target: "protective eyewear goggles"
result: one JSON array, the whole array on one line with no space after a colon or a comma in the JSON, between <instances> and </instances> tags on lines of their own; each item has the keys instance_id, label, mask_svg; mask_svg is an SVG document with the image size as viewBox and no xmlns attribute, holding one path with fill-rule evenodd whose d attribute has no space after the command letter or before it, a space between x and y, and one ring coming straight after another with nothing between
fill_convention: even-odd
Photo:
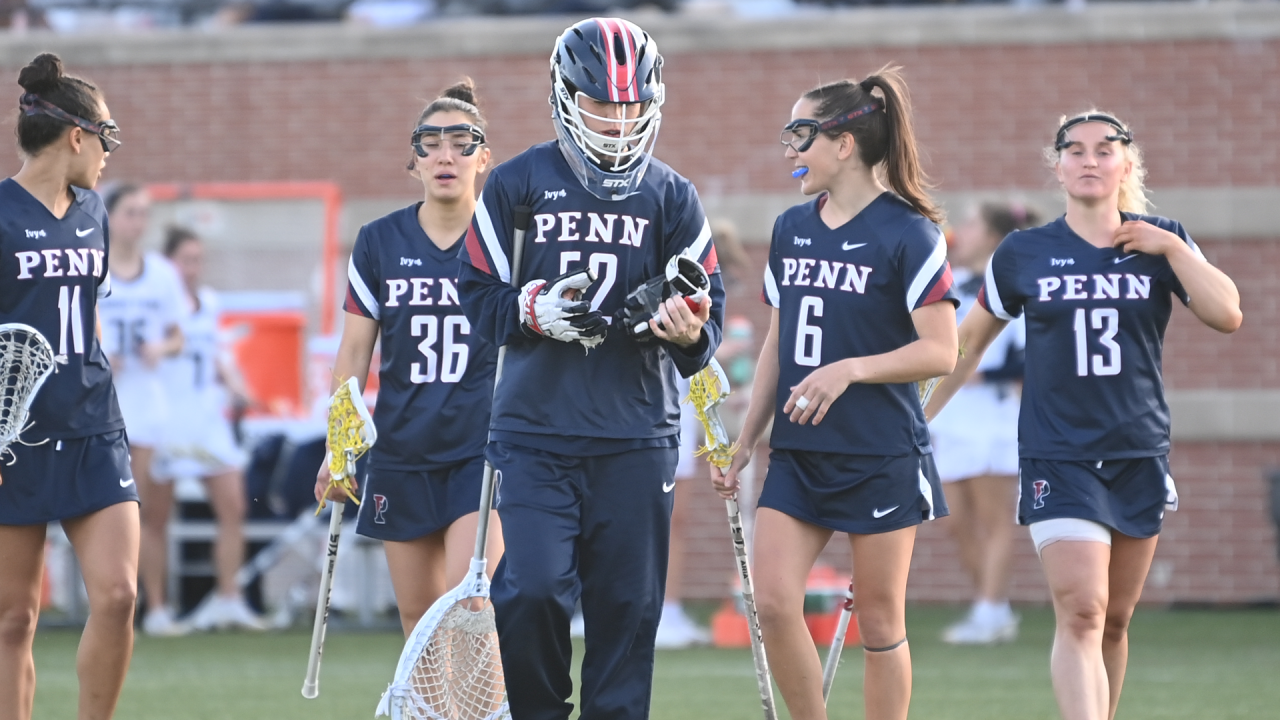
<instances>
[{"instance_id":1,"label":"protective eyewear goggles","mask_svg":"<svg viewBox=\"0 0 1280 720\"><path fill-rule=\"evenodd\" d=\"M842 125L854 119L881 109L882 105L877 101L825 121L820 121L812 119L800 119L794 120L785 125L780 136L780 143L798 153L803 153L810 148L820 133L825 132Z\"/></svg>"},{"instance_id":2,"label":"protective eyewear goggles","mask_svg":"<svg viewBox=\"0 0 1280 720\"><path fill-rule=\"evenodd\" d=\"M76 126L97 136L105 153L110 153L118 149L123 144L118 136L120 129L114 120L107 119L98 124L71 114L31 93L27 93L20 99L20 106L26 116L45 115Z\"/></svg>"},{"instance_id":3,"label":"protective eyewear goggles","mask_svg":"<svg viewBox=\"0 0 1280 720\"><path fill-rule=\"evenodd\" d=\"M473 155L479 147L485 143L485 135L482 129L467 123L445 126L421 125L416 128L411 139L411 144L418 156L424 158L431 152L437 152L443 149L445 143L449 143L452 149L463 157Z\"/></svg>"},{"instance_id":4,"label":"protective eyewear goggles","mask_svg":"<svg viewBox=\"0 0 1280 720\"><path fill-rule=\"evenodd\" d=\"M1075 141L1070 141L1065 137L1068 130L1080 124L1091 122L1099 122L1110 126L1117 131L1113 134L1105 136L1106 140L1114 142L1118 141L1126 145L1132 143L1133 139L1132 131L1123 125L1118 119L1104 114L1094 113L1074 117L1065 122L1057 131L1054 146L1055 151L1059 152L1071 146Z\"/></svg>"}]
</instances>

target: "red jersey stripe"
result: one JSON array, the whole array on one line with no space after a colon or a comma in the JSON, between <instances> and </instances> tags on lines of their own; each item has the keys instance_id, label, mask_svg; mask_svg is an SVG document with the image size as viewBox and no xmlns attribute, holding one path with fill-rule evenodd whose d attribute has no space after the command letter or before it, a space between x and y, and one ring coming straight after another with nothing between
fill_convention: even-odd
<instances>
[{"instance_id":1,"label":"red jersey stripe","mask_svg":"<svg viewBox=\"0 0 1280 720\"><path fill-rule=\"evenodd\" d=\"M494 275L488 263L481 243L475 230L474 223L468 229L465 240L468 256L472 265L488 274Z\"/></svg>"}]
</instances>

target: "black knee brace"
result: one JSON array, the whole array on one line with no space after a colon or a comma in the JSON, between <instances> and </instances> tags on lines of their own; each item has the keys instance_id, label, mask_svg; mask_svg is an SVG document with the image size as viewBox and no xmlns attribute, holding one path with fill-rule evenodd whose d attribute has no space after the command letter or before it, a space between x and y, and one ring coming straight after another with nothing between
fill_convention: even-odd
<instances>
[{"instance_id":1,"label":"black knee brace","mask_svg":"<svg viewBox=\"0 0 1280 720\"><path fill-rule=\"evenodd\" d=\"M864 652L880 653L892 651L903 645L907 642L907 638L905 636L903 639L889 646L875 648L864 646Z\"/></svg>"}]
</instances>

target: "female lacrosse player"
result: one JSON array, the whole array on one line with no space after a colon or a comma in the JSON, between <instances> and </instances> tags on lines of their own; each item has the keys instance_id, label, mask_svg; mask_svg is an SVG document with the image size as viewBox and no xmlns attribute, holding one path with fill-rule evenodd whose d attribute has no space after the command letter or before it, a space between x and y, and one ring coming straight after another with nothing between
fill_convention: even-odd
<instances>
[{"instance_id":1,"label":"female lacrosse player","mask_svg":"<svg viewBox=\"0 0 1280 720\"><path fill-rule=\"evenodd\" d=\"M690 376L708 363L719 343L723 296L709 225L692 184L652 156L664 97L661 57L652 38L626 19L595 18L576 23L557 39L551 59L553 121L558 140L534 146L494 169L487 179L463 253L459 288L465 311L482 337L507 348L501 384L495 395L489 459L501 477L497 505L507 540L506 553L495 574L492 593L509 700L514 717L569 718L571 694L569 624L576 600L582 599L586 647L581 680L581 716L643 719L648 716L657 627L662 607L679 432L676 374ZM515 210L530 205L533 214L515 287L511 286ZM685 297L672 297L668 277Z\"/></svg>"},{"instance_id":2,"label":"female lacrosse player","mask_svg":"<svg viewBox=\"0 0 1280 720\"><path fill-rule=\"evenodd\" d=\"M980 360L978 375L960 390L948 409L930 424L935 461L944 486L951 515L947 525L955 539L963 567L973 581L977 597L967 617L946 629L943 640L955 644L988 644L1015 640L1019 619L1009 606L1007 591L1012 554L1014 490L1017 473L1016 431L1025 341L1024 324L1019 320L1005 329ZM948 258L955 274L955 287L961 303L957 316L962 318L974 304L983 280L985 268L998 243L1010 232L1038 222L1021 204L988 202L976 207L955 228Z\"/></svg>"},{"instance_id":3,"label":"female lacrosse player","mask_svg":"<svg viewBox=\"0 0 1280 720\"><path fill-rule=\"evenodd\" d=\"M133 474L142 500L140 570L147 611L141 628L149 635L180 635L187 631L168 608L166 579L168 563L167 526L173 501L173 483L157 481L151 473L154 454L169 421L169 403L161 380L160 362L182 351L180 320L187 300L180 279L170 263L158 253L145 250L144 240L150 218L150 197L143 187L125 183L108 186L102 196L109 214L113 245L111 256L112 294L100 303L103 338L111 363L113 377L128 433Z\"/></svg>"},{"instance_id":4,"label":"female lacrosse player","mask_svg":"<svg viewBox=\"0 0 1280 720\"><path fill-rule=\"evenodd\" d=\"M712 472L719 492L731 495L764 429L773 418L771 459L759 503L755 542L756 596L765 643L776 680L793 718L825 718L819 659L802 617L806 577L834 531L848 533L853 559L859 629L865 645L865 701L868 720L906 718L912 677L904 616L906 579L918 524L947 514L914 381L949 373L956 359L955 302L944 240L936 224L942 215L927 195L913 132L906 86L896 68L886 68L862 81L844 80L813 88L798 100L781 137L805 192L818 198L789 210L776 219L764 293L773 311L736 457L727 473ZM892 192L878 181L878 168Z\"/></svg>"},{"instance_id":5,"label":"female lacrosse player","mask_svg":"<svg viewBox=\"0 0 1280 720\"><path fill-rule=\"evenodd\" d=\"M408 170L422 183L424 200L362 227L351 258L344 330L334 370L335 383L352 376L365 383L375 343L381 333L380 389L373 417L378 433L361 497L357 532L384 542L404 633L408 635L433 602L465 577L474 548L497 349L473 330L459 305L457 253L476 206L476 179L489 163L490 150L485 143L485 121L476 103L474 84L466 79L446 90L421 113L410 140L414 151ZM489 531L487 553L491 573L503 551L501 528L494 522ZM316 488L317 498L329 484L328 466L322 467Z\"/></svg>"},{"instance_id":6,"label":"female lacrosse player","mask_svg":"<svg viewBox=\"0 0 1280 720\"><path fill-rule=\"evenodd\" d=\"M178 477L201 478L218 527L213 552L217 587L215 595L190 620L191 628L199 630L234 627L252 630L266 630L266 624L247 604L235 577L244 559L243 524L246 506L242 466L246 460L235 441L225 410L227 390L246 398L238 372L226 360L219 341L217 296L211 288L201 286L204 253L202 240L193 231L180 227L170 227L165 233L164 252L182 279L186 302L180 322L184 342L181 354L164 362L161 368L166 401L182 411L172 413L156 452L151 475L166 488ZM157 509L161 528L167 527L169 505Z\"/></svg>"},{"instance_id":7,"label":"female lacrosse player","mask_svg":"<svg viewBox=\"0 0 1280 720\"><path fill-rule=\"evenodd\" d=\"M1027 332L1025 383L1019 427L1020 478L1019 523L1029 525L1051 589L1057 621L1050 669L1060 710L1066 720L1105 720L1115 715L1127 663L1127 629L1149 569L1165 509L1176 509L1177 497L1168 466L1170 418L1161 375L1162 343L1175 295L1208 327L1229 334L1242 323L1235 283L1208 262L1178 222L1145 214L1142 155L1128 127L1112 115L1092 111L1061 119L1052 147L1045 154L1067 196L1066 214L1047 225L1013 233L999 246L989 265L979 300L960 328L960 339L969 351L931 399L929 414L937 413L974 371L978 359L1007 322L1025 313Z\"/></svg>"},{"instance_id":8,"label":"female lacrosse player","mask_svg":"<svg viewBox=\"0 0 1280 720\"><path fill-rule=\"evenodd\" d=\"M24 323L37 329L51 344L58 362L30 406L29 428L7 450L0 471L0 661L0 717L30 720L36 680L32 646L39 610L47 523L59 519L75 550L87 589L90 611L76 660L80 684L79 713L80 718L109 718L114 711L132 654L139 535L138 494L129 464L128 447L106 357L95 329L97 299L110 293L107 210L93 191L109 153L119 147L118 131L99 88L82 79L65 75L57 55L41 54L19 73L22 90L16 128L23 166L15 176L0 183L0 323ZM2 426L14 421L7 403L0 413Z\"/></svg>"}]
</instances>

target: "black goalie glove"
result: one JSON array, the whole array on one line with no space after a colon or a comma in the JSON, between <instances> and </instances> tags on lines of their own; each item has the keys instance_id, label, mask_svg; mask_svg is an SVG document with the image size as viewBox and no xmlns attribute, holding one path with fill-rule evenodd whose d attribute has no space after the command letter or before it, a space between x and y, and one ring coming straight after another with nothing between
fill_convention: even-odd
<instances>
[{"instance_id":1,"label":"black goalie glove","mask_svg":"<svg viewBox=\"0 0 1280 720\"><path fill-rule=\"evenodd\" d=\"M668 262L664 275L646 281L626 297L623 307L613 315L614 324L625 329L627 335L639 341L649 340L654 337L648 320L660 318L659 307L666 299L673 297L683 297L696 314L703 298L708 296L710 288L710 278L702 264L685 255L677 255Z\"/></svg>"},{"instance_id":2,"label":"black goalie glove","mask_svg":"<svg viewBox=\"0 0 1280 720\"><path fill-rule=\"evenodd\" d=\"M595 274L588 268L568 272L552 280L535 280L528 283L521 289L519 296L520 319L526 332L564 342L579 342L588 350L603 342L607 329L607 322L599 312L591 310L590 303L582 299L584 293L596 280Z\"/></svg>"}]
</instances>

